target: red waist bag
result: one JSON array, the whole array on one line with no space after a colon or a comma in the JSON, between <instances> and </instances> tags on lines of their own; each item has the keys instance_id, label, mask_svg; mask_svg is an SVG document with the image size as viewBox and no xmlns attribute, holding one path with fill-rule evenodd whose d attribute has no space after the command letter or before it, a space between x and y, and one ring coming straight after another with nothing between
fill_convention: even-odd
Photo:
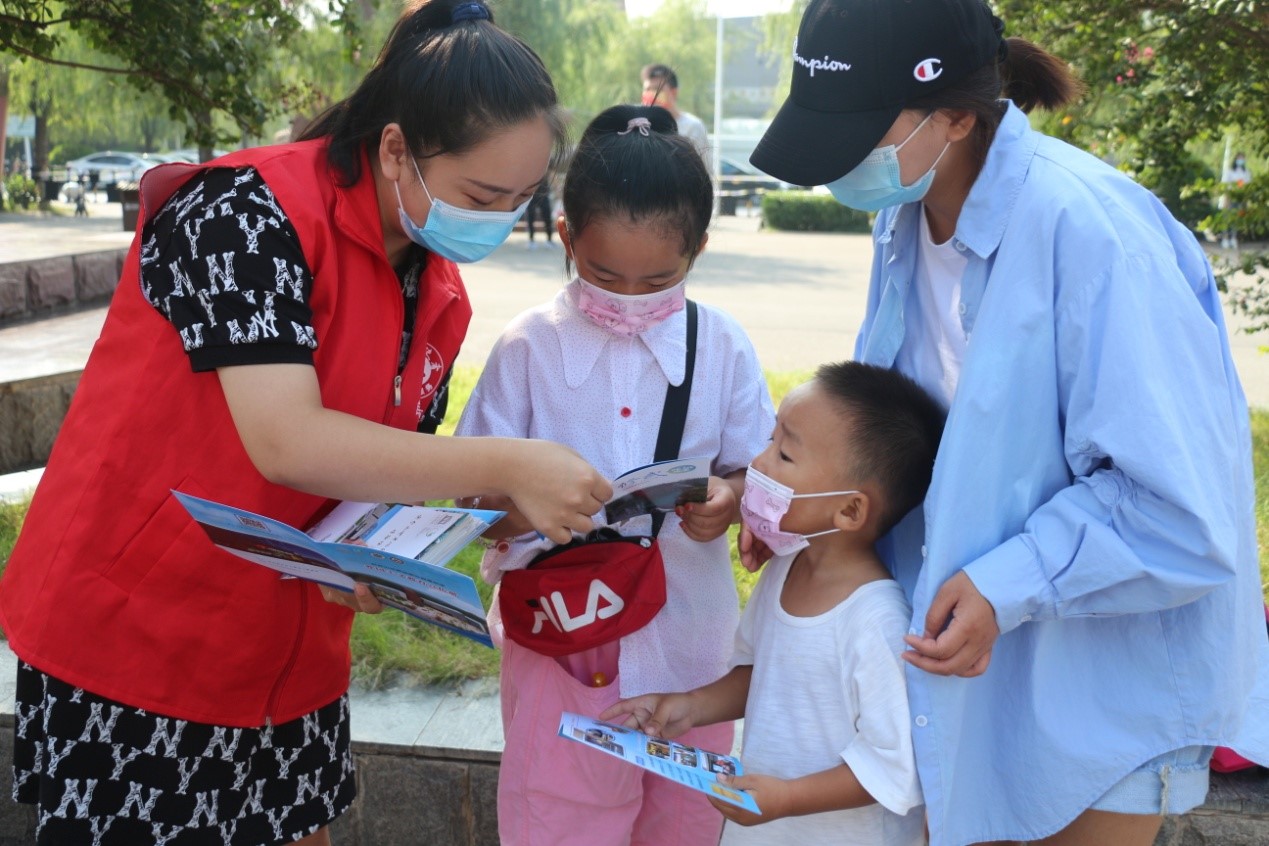
<instances>
[{"instance_id":1,"label":"red waist bag","mask_svg":"<svg viewBox=\"0 0 1269 846\"><path fill-rule=\"evenodd\" d=\"M646 536L625 537L606 527L572 543L543 552L527 568L503 573L499 589L500 609L506 637L541 654L557 657L576 653L614 641L647 625L666 602L666 585L663 559L655 538Z\"/></svg>"},{"instance_id":2,"label":"red waist bag","mask_svg":"<svg viewBox=\"0 0 1269 846\"><path fill-rule=\"evenodd\" d=\"M613 529L603 527L582 538L539 554L525 569L507 571L502 575L499 590L500 610L506 636L518 644L545 655L556 657L573 654L614 641L647 625L666 603L665 565L656 539L665 515L654 512L652 536L623 536ZM696 302L686 301L686 343L685 376L680 386L668 385L653 460L662 461L678 457L688 409L695 364L698 318Z\"/></svg>"}]
</instances>

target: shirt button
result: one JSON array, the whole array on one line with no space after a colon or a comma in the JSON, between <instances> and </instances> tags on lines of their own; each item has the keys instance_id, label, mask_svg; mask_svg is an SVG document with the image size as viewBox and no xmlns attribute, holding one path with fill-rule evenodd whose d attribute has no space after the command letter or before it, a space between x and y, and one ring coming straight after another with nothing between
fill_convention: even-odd
<instances>
[{"instance_id":1,"label":"shirt button","mask_svg":"<svg viewBox=\"0 0 1269 846\"><path fill-rule=\"evenodd\" d=\"M958 239L954 243L955 249L960 252L964 252L967 248L963 242Z\"/></svg>"},{"instance_id":2,"label":"shirt button","mask_svg":"<svg viewBox=\"0 0 1269 846\"><path fill-rule=\"evenodd\" d=\"M1031 614L1025 614L1020 617L1020 622L1027 622L1033 619Z\"/></svg>"},{"instance_id":3,"label":"shirt button","mask_svg":"<svg viewBox=\"0 0 1269 846\"><path fill-rule=\"evenodd\" d=\"M628 407L622 407L619 413L623 418L627 418L631 417L632 413L632 409Z\"/></svg>"},{"instance_id":4,"label":"shirt button","mask_svg":"<svg viewBox=\"0 0 1269 846\"><path fill-rule=\"evenodd\" d=\"M928 720L926 716L922 715L918 715L914 721L916 726L920 727L924 727L928 724Z\"/></svg>"},{"instance_id":5,"label":"shirt button","mask_svg":"<svg viewBox=\"0 0 1269 846\"><path fill-rule=\"evenodd\" d=\"M922 545L920 550L922 558L924 559L927 555L927 547L924 545Z\"/></svg>"},{"instance_id":6,"label":"shirt button","mask_svg":"<svg viewBox=\"0 0 1269 846\"><path fill-rule=\"evenodd\" d=\"M966 304L962 302L958 304L958 311L960 315L965 315L968 311Z\"/></svg>"}]
</instances>

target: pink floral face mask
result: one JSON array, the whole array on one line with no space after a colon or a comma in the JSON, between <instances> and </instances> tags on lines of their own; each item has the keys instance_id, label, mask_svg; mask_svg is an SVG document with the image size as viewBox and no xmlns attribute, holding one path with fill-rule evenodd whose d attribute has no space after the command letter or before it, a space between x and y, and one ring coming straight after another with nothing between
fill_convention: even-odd
<instances>
[{"instance_id":1,"label":"pink floral face mask","mask_svg":"<svg viewBox=\"0 0 1269 846\"><path fill-rule=\"evenodd\" d=\"M629 337L639 334L660 323L685 306L685 279L664 290L642 295L624 295L614 294L577 277L578 292L577 303L579 309L598 325L616 334Z\"/></svg>"}]
</instances>

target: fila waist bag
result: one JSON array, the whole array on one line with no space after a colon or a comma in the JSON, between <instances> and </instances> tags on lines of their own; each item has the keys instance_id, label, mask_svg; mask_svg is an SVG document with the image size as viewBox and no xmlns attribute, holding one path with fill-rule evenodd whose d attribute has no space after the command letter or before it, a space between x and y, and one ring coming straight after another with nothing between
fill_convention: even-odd
<instances>
[{"instance_id":1,"label":"fila waist bag","mask_svg":"<svg viewBox=\"0 0 1269 846\"><path fill-rule=\"evenodd\" d=\"M623 536L609 528L602 528L568 544L542 552L524 569L505 571L499 586L500 608L506 636L518 644L547 656L557 657L576 653L614 641L647 625L667 601L664 562L655 536Z\"/></svg>"}]
</instances>

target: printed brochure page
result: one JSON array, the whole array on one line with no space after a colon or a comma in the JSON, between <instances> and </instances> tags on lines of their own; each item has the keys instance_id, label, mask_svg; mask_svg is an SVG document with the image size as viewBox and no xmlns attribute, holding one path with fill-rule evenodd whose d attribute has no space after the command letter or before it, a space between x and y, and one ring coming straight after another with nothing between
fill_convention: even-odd
<instances>
[{"instance_id":1,"label":"printed brochure page","mask_svg":"<svg viewBox=\"0 0 1269 846\"><path fill-rule=\"evenodd\" d=\"M633 729L602 722L571 712L563 712L558 729L559 736L583 744L680 783L688 787L758 814L760 810L750 794L724 786L718 782L718 775L743 775L743 768L737 758L653 737Z\"/></svg>"},{"instance_id":2,"label":"printed brochure page","mask_svg":"<svg viewBox=\"0 0 1269 846\"><path fill-rule=\"evenodd\" d=\"M613 480L613 495L605 506L605 520L610 525L658 511L671 512L679 505L690 502L702 502L706 501L708 480L710 473L710 460L706 458L688 458L658 462L630 470Z\"/></svg>"},{"instance_id":3,"label":"printed brochure page","mask_svg":"<svg viewBox=\"0 0 1269 846\"><path fill-rule=\"evenodd\" d=\"M285 574L351 592L357 582L364 583L383 604L491 647L485 612L473 578L444 567L456 554L506 513L502 511L342 502L310 530L310 534L262 515L174 491L176 497L217 546L230 553Z\"/></svg>"}]
</instances>

